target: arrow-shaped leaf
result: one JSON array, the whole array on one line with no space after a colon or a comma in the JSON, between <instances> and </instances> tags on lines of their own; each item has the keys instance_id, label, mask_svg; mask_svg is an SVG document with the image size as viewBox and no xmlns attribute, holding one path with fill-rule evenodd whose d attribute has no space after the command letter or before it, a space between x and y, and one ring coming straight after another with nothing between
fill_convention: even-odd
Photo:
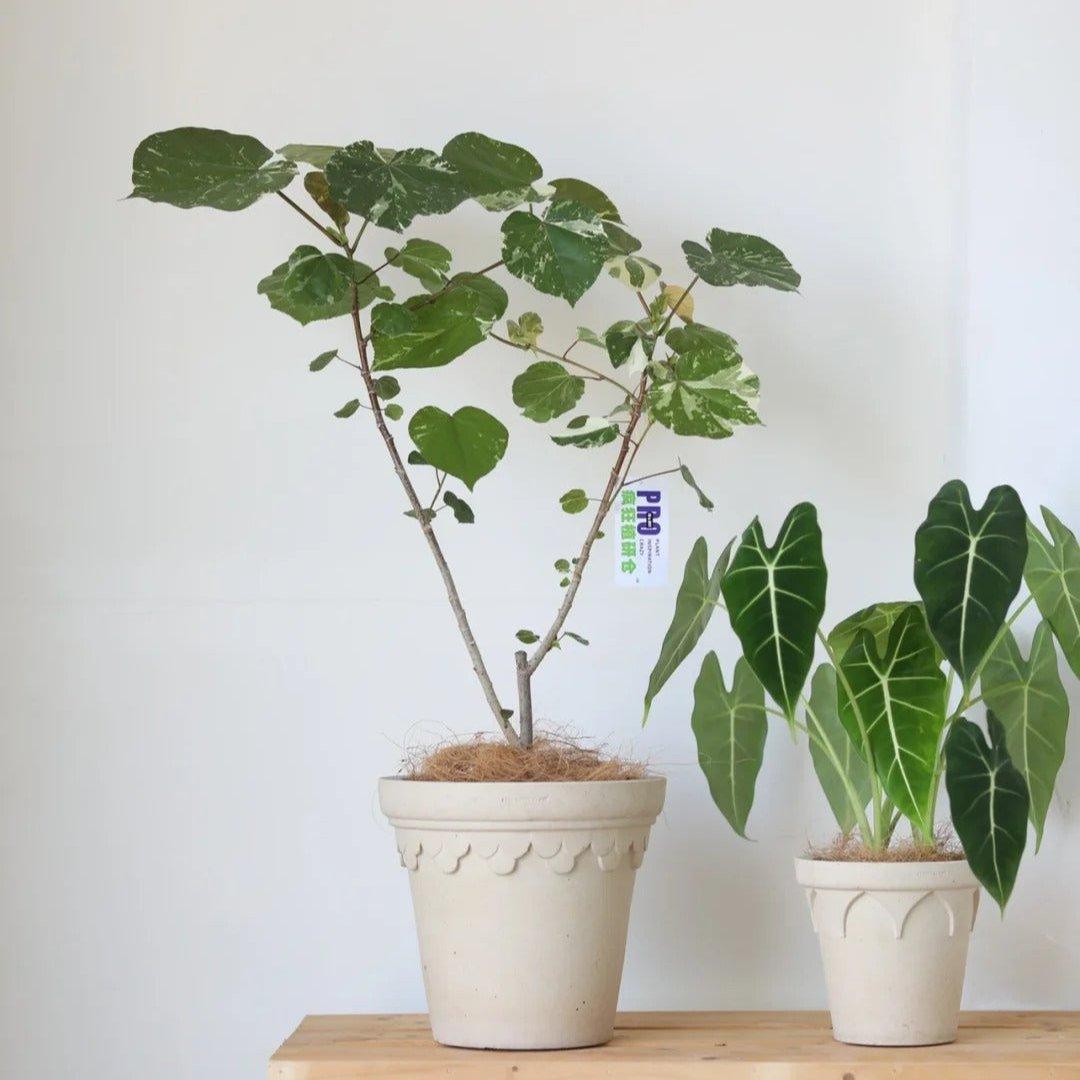
<instances>
[{"instance_id":1,"label":"arrow-shaped leaf","mask_svg":"<svg viewBox=\"0 0 1080 1080\"><path fill-rule=\"evenodd\" d=\"M647 720L652 701L669 678L694 648L708 624L717 605L722 577L727 566L732 544L726 546L710 573L708 566L708 550L706 540L701 536L695 543L685 565L683 577L676 599L674 615L663 640L658 658L651 673L644 701L643 725Z\"/></svg>"},{"instance_id":2,"label":"arrow-shaped leaf","mask_svg":"<svg viewBox=\"0 0 1080 1080\"><path fill-rule=\"evenodd\" d=\"M1064 758L1069 711L1069 701L1058 673L1057 660L1050 624L1043 620L1035 632L1029 659L1025 661L1013 635L1008 631L987 662L981 676L981 689L988 706L1002 722L1010 757L1025 779L1030 799L1030 817L1036 833L1036 852L1039 848L1057 774Z\"/></svg>"},{"instance_id":3,"label":"arrow-shaped leaf","mask_svg":"<svg viewBox=\"0 0 1080 1080\"><path fill-rule=\"evenodd\" d=\"M875 770L890 798L923 835L931 833L930 806L938 748L946 714L946 679L938 665L934 646L919 605L911 604L892 625L884 652L879 655L872 633L862 629L839 663L850 694L842 687L839 702L840 718L852 741L859 746L861 739L859 715L865 726ZM857 701L859 717L852 703Z\"/></svg>"},{"instance_id":4,"label":"arrow-shaped leaf","mask_svg":"<svg viewBox=\"0 0 1080 1080\"><path fill-rule=\"evenodd\" d=\"M1009 759L1003 727L992 712L988 712L989 746L978 726L962 717L954 721L946 742L946 786L949 797L953 824L973 872L1003 910L1012 891L1026 841L1029 800L1024 778Z\"/></svg>"},{"instance_id":5,"label":"arrow-shaped leaf","mask_svg":"<svg viewBox=\"0 0 1080 1080\"><path fill-rule=\"evenodd\" d=\"M745 838L746 823L753 802L756 779L760 770L768 728L763 688L744 658L740 658L735 667L731 690L725 686L722 670L715 652L710 651L705 657L694 687L694 705L691 724L696 740L699 763L708 783L712 798L736 833Z\"/></svg>"},{"instance_id":6,"label":"arrow-shaped leaf","mask_svg":"<svg viewBox=\"0 0 1080 1080\"><path fill-rule=\"evenodd\" d=\"M1049 539L1029 520L1027 526L1029 548L1024 574L1028 586L1042 615L1050 624L1066 659L1075 674L1080 678L1080 546L1075 535L1047 508L1043 506L1042 514L1049 533Z\"/></svg>"},{"instance_id":7,"label":"arrow-shaped leaf","mask_svg":"<svg viewBox=\"0 0 1080 1080\"><path fill-rule=\"evenodd\" d=\"M791 722L813 660L815 637L824 611L827 577L816 510L812 504L800 503L787 516L772 547L767 546L762 527L757 517L747 528L721 585L733 629L742 644L743 653L761 682Z\"/></svg>"},{"instance_id":8,"label":"arrow-shaped leaf","mask_svg":"<svg viewBox=\"0 0 1080 1080\"><path fill-rule=\"evenodd\" d=\"M945 484L929 504L927 517L916 532L914 577L917 590L924 601L927 623L948 659L967 685L997 636L1020 587L1027 553L1026 514L1016 490L1006 485L993 488L981 509L973 509L966 484L956 479Z\"/></svg>"}]
</instances>

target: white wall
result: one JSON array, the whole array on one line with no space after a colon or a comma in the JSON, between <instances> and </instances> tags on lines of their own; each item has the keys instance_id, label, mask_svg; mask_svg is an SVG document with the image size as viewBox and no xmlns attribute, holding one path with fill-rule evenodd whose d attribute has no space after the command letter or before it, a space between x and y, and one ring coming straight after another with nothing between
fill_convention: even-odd
<instances>
[{"instance_id":1,"label":"white wall","mask_svg":"<svg viewBox=\"0 0 1080 1080\"><path fill-rule=\"evenodd\" d=\"M266 1056L303 1013L423 1008L405 875L373 803L373 777L395 770L404 740L488 723L428 560L370 430L328 417L354 390L346 372L308 376L306 360L345 339L345 326L297 327L255 295L255 281L309 234L272 199L239 216L124 203L131 149L145 133L189 122L254 133L271 144L363 138L433 146L470 127L529 145L553 175L582 175L610 191L653 257L680 278L679 242L714 225L760 232L781 245L805 276L801 297L737 290L701 293L698 316L733 332L763 382L766 426L716 446L657 438L644 463L661 469L682 452L719 505L709 517L678 491L678 549L704 529L718 546L758 511L770 527L801 497L819 503L832 567L830 618L878 597L910 594L911 533L939 482L964 471L980 489L1006 475L1078 522L1072 357L1077 264L1076 19L1068 5L798 3L376 4L183 3L51 0L12 11L0 42L5 126L0 581L0 823L4 868L0 897L0 1027L11 1077L259 1077ZM645 756L670 777L669 799L639 884L622 1001L627 1008L822 1006L819 961L789 859L829 822L803 752L773 731L751 827L757 844L737 842L709 801L687 726L690 667L669 685L644 733L637 727L644 684L673 595L617 592L601 557L572 622L594 645L552 657L535 686L542 714ZM504 692L510 693L513 630L547 620L559 596L551 560L572 550L582 524L552 509L559 492L601 478L603 455L551 448L542 429L514 418L508 390L518 359L490 343L443 372L410 375L408 403L481 404L510 422L508 459L477 488L475 528L446 531L447 548ZM968 1005L1078 1006L1076 919L1049 906L1080 888L1070 796L1080 769L1077 738L1042 856L1026 866L1007 921L983 918L968 977ZM468 209L424 227L474 268L496 257L496 220ZM608 282L578 306L542 305L554 334L628 314L627 293ZM730 635L710 634L730 663Z\"/></svg>"}]
</instances>

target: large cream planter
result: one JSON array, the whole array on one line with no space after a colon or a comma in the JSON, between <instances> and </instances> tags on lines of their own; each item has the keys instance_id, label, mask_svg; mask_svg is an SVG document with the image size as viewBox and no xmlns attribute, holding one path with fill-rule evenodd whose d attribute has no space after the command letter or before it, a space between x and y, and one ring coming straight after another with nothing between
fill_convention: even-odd
<instances>
[{"instance_id":1,"label":"large cream planter","mask_svg":"<svg viewBox=\"0 0 1080 1080\"><path fill-rule=\"evenodd\" d=\"M806 891L813 924L819 938L835 1039L846 1043L887 1046L931 1045L952 1042L956 1036L969 939L978 906L979 885L965 860L930 862L840 862L796 859L796 878Z\"/></svg>"},{"instance_id":2,"label":"large cream planter","mask_svg":"<svg viewBox=\"0 0 1080 1080\"><path fill-rule=\"evenodd\" d=\"M450 783L384 778L379 783L380 806L394 827L402 865L408 869L432 1031L437 1042L455 1046L500 1049L555 1049L603 1044L612 1038L635 874L642 861L651 827L663 805L666 781L659 776L637 780L596 782Z\"/></svg>"}]
</instances>

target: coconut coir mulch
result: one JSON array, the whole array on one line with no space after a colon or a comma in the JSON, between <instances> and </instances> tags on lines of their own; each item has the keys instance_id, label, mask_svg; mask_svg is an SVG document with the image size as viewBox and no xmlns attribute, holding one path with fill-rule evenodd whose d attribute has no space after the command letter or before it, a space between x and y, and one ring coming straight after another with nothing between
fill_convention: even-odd
<instances>
[{"instance_id":1,"label":"coconut coir mulch","mask_svg":"<svg viewBox=\"0 0 1080 1080\"><path fill-rule=\"evenodd\" d=\"M466 740L448 742L433 748L410 750L406 755L403 772L407 779L422 781L483 782L550 782L634 780L646 776L646 766L609 753L603 749L587 746L574 739L546 732L536 738L531 748L514 747L501 738L478 735Z\"/></svg>"},{"instance_id":2,"label":"coconut coir mulch","mask_svg":"<svg viewBox=\"0 0 1080 1080\"><path fill-rule=\"evenodd\" d=\"M855 834L845 834L838 836L830 843L822 847L809 846L806 857L819 861L866 862L930 862L959 860L966 857L947 826L943 826L937 831L933 844L911 838L892 841L886 849L876 851L869 848Z\"/></svg>"}]
</instances>

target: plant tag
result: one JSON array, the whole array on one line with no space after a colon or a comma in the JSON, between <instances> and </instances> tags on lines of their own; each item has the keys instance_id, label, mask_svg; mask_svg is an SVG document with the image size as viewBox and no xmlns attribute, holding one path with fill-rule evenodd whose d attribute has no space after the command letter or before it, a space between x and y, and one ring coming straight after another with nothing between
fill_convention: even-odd
<instances>
[{"instance_id":1,"label":"plant tag","mask_svg":"<svg viewBox=\"0 0 1080 1080\"><path fill-rule=\"evenodd\" d=\"M615 579L617 585L631 587L650 587L666 585L667 579L670 514L666 490L661 486L647 482L643 485L624 488L620 494L615 511L618 515L617 526L613 522L615 561Z\"/></svg>"}]
</instances>

